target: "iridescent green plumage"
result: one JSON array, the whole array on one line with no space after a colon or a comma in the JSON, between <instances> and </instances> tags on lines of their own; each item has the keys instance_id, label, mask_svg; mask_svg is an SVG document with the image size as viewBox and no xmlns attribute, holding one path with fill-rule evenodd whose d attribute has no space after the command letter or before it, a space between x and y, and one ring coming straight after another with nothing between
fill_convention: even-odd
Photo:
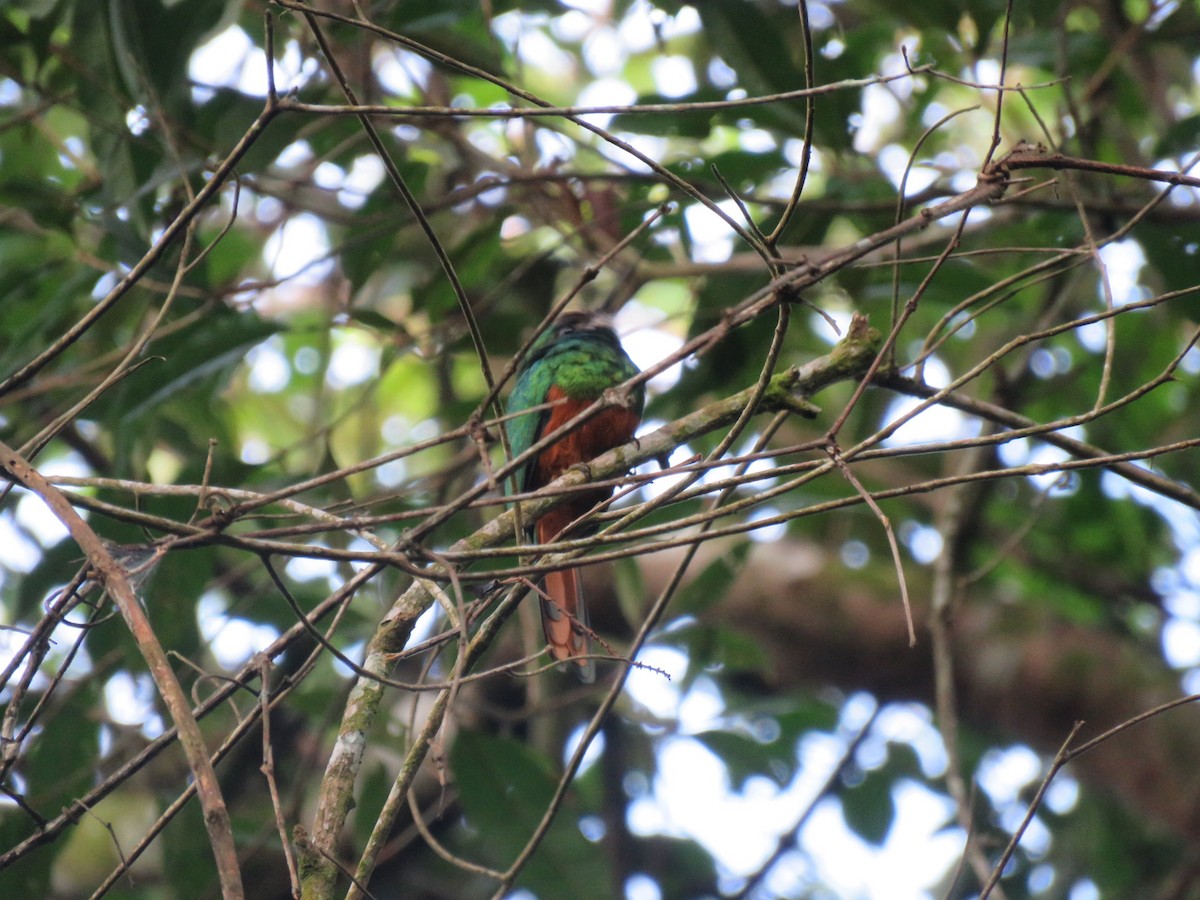
<instances>
[{"instance_id":1,"label":"iridescent green plumage","mask_svg":"<svg viewBox=\"0 0 1200 900\"><path fill-rule=\"evenodd\" d=\"M547 402L551 388L556 388L570 400L593 402L607 390L635 376L640 371L625 352L615 334L602 318L589 313L574 312L562 315L534 344L519 370L508 404L509 413L539 406ZM546 433L545 424L551 416L551 410L543 410L512 419L507 428L513 457L524 452ZM644 404L644 389L640 385L633 394L632 407L639 420ZM532 467L525 465L517 472L517 482L522 490L529 490L528 477Z\"/></svg>"}]
</instances>

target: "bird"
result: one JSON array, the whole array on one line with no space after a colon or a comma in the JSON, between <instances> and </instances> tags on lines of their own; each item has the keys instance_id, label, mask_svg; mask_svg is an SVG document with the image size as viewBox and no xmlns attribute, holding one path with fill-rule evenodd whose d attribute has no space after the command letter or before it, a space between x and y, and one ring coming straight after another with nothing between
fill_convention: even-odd
<instances>
[{"instance_id":1,"label":"bird","mask_svg":"<svg viewBox=\"0 0 1200 900\"><path fill-rule=\"evenodd\" d=\"M518 369L507 412L532 411L512 418L507 429L514 459L594 403L604 392L636 376L640 371L625 351L607 316L595 312L572 311L561 314L534 343ZM549 484L566 471L632 439L641 420L645 399L644 385L632 387L626 405L611 406L577 425L517 469L512 480L518 492L531 492ZM588 658L590 628L577 567L546 573L542 578L541 619L552 658L567 664L584 684L595 679L595 662ZM540 544L550 543L573 521L612 495L611 487L584 491L539 517L526 532Z\"/></svg>"}]
</instances>

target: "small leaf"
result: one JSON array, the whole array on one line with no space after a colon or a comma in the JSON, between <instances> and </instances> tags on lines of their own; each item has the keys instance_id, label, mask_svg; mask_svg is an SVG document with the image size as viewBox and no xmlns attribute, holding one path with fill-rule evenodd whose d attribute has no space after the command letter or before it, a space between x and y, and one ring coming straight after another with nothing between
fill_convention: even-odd
<instances>
[{"instance_id":1,"label":"small leaf","mask_svg":"<svg viewBox=\"0 0 1200 900\"><path fill-rule=\"evenodd\" d=\"M840 795L843 814L848 826L864 840L877 846L883 843L895 817L896 811L892 793L895 775L884 768L867 773L864 779L852 788L842 791Z\"/></svg>"},{"instance_id":2,"label":"small leaf","mask_svg":"<svg viewBox=\"0 0 1200 900\"><path fill-rule=\"evenodd\" d=\"M473 732L461 732L450 753L450 764L470 825L478 831L478 847L496 866L505 867L521 851L541 820L557 784L547 760L522 743ZM569 804L562 809L519 882L540 897L566 896L564 889L569 886L569 896L583 900L603 900L612 896L609 875L600 847L589 842L576 825Z\"/></svg>"}]
</instances>

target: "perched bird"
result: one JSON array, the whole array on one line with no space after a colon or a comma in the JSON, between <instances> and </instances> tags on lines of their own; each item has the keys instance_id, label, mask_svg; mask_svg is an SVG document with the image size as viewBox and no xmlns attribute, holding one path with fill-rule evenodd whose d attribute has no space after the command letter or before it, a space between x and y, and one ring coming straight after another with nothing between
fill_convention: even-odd
<instances>
[{"instance_id":1,"label":"perched bird","mask_svg":"<svg viewBox=\"0 0 1200 900\"><path fill-rule=\"evenodd\" d=\"M550 404L544 408L512 419L507 429L513 454L518 455L592 405L607 390L635 376L639 370L625 352L606 317L588 312L567 312L536 340L518 372L508 406L510 414ZM578 424L515 472L517 490L531 492L557 479L562 473L630 440L639 424L644 403L644 389L640 385L632 392L630 406L613 406ZM577 568L547 573L543 578L542 623L553 658L576 663L574 670L582 681L590 683L595 677L594 662L579 657L589 651L588 622ZM611 487L582 492L540 517L530 530L538 543L549 543L574 520L611 495Z\"/></svg>"}]
</instances>

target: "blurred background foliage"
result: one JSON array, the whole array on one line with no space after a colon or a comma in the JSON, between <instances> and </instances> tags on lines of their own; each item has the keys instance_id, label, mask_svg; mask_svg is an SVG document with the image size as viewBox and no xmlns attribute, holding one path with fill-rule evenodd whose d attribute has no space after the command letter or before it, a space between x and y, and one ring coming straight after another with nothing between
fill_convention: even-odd
<instances>
[{"instance_id":1,"label":"blurred background foliage","mask_svg":"<svg viewBox=\"0 0 1200 900\"><path fill-rule=\"evenodd\" d=\"M851 467L895 527L919 641L907 647L896 569L881 522L842 475L828 473L717 524L785 518L705 547L641 658L659 669L636 672L514 897L972 897L1016 829L1054 753L1078 719L1087 738L1200 686L1200 534L1196 482L1196 298L1186 293L1097 322L1058 326L1199 285L1200 193L1107 174L1028 170L1000 203L971 211L955 253L935 267L959 220L949 219L827 276L793 309L781 366L826 352L851 313L886 331L909 299L918 299L894 346L894 377L866 390L837 437L851 448L911 408L922 381L937 388L988 361L955 395L974 407L931 409ZM106 541L140 548L180 535L143 587L152 624L198 703L273 645L273 682L295 681L270 718L285 824L308 823L351 675L303 634L250 538L288 542L272 561L300 608L313 610L354 571L319 550L370 550L362 529L387 544L486 476L468 427L488 388L449 280L354 115L299 12L242 1L9 0L0 18L0 436L61 485ZM709 329L771 279L763 262L726 224L614 141L619 138L744 221L730 190L764 233L784 214L804 154L805 100L692 109L687 106L803 89L805 40L796 3L771 1L388 2L315 4L374 24L322 21L327 46L361 102L393 109L373 118L384 148L448 252L498 373L580 275L667 201L669 209L585 287L583 304L612 312L628 348L645 368ZM778 253L789 265L818 260L976 183L991 139L1007 35L1001 153L1023 140L1103 163L1185 170L1200 147L1198 4L1103 0L1006 6L995 1L907 4L809 3L815 84L855 81L816 96L810 172ZM188 805L123 875L117 866L188 783L177 748L146 752L170 725L120 618L85 578L83 555L36 498L5 483L0 515L1 884L15 896L210 896L217 890L198 810ZM1190 897L1200 892L1200 785L1193 759L1200 726L1187 706L1112 738L1058 775L1003 875L1006 897ZM530 679L499 675L463 688L418 793L429 826L455 853L503 870L546 809L568 748L600 698L552 671ZM647 421L668 421L755 383L777 322L773 312L729 333L652 382ZM288 877L261 766L262 732L250 728L218 768L254 896L286 896ZM489 897L496 884L433 853L408 819L390 837L371 889L376 897ZM596 627L620 651L681 554L667 550L588 572ZM371 740L342 854L356 860L425 706L398 690ZM777 466L824 459L820 443L855 389L846 383L818 394L819 418L785 420L735 500L784 482ZM393 568L358 591L330 640L354 658L408 576ZM667 105L665 109L526 119L439 113L527 106L477 69L560 106ZM462 508L422 540L434 552L481 527L498 506ZM256 701L247 688L202 719L215 750ZM264 12L274 22L274 80L285 101L327 107L263 114L267 85ZM488 662L537 650L538 628L514 618ZM1063 473L1060 462L1133 452L1152 482L1094 463ZM452 669L453 643L397 675L438 680ZM1048 431L971 449L962 440L1027 421ZM240 501L321 477L291 499L221 518ZM654 524L701 512L705 497L655 512ZM675 463L713 448L720 433L677 449ZM451 66L386 35L392 31L464 65ZM959 486L930 491L934 479L991 472ZM357 527L320 525L317 511L356 519ZM732 452L754 450L759 418ZM1141 394L1182 355L1172 379ZM446 625L431 613L422 639Z\"/></svg>"}]
</instances>

